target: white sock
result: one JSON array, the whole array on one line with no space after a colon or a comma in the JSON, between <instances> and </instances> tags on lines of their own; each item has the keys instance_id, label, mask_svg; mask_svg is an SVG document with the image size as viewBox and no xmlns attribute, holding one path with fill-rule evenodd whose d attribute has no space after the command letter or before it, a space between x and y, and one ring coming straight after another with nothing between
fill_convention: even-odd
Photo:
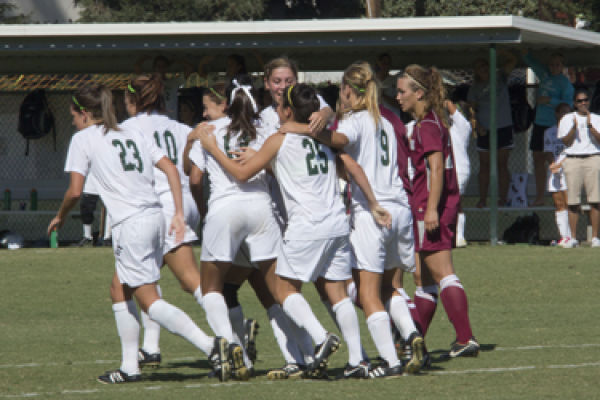
<instances>
[{"instance_id":1,"label":"white sock","mask_svg":"<svg viewBox=\"0 0 600 400\"><path fill-rule=\"evenodd\" d=\"M407 340L411 334L417 330L409 310L407 301L401 296L392 296L385 305L388 312L395 325L404 339Z\"/></svg>"},{"instance_id":2,"label":"white sock","mask_svg":"<svg viewBox=\"0 0 600 400\"><path fill-rule=\"evenodd\" d=\"M300 293L295 293L288 296L283 303L283 309L288 316L300 327L306 329L316 345L323 343L327 337L327 332L316 318L309 305Z\"/></svg>"},{"instance_id":3,"label":"white sock","mask_svg":"<svg viewBox=\"0 0 600 400\"><path fill-rule=\"evenodd\" d=\"M84 238L91 239L92 239L92 225L90 224L83 224L83 234Z\"/></svg>"},{"instance_id":4,"label":"white sock","mask_svg":"<svg viewBox=\"0 0 600 400\"><path fill-rule=\"evenodd\" d=\"M303 328L298 326L293 320L289 319L289 323L290 331L289 336L291 341L293 341L297 344L300 354L301 359L304 361L304 364L309 365L314 361L314 352L313 341L307 330Z\"/></svg>"},{"instance_id":5,"label":"white sock","mask_svg":"<svg viewBox=\"0 0 600 400\"><path fill-rule=\"evenodd\" d=\"M245 334L244 316L243 311L241 305L236 306L236 307L228 309L229 315L229 319L231 323L232 328L235 342L240 343L243 351L244 362L248 368L252 368L253 364L249 358L246 351L246 346L244 342Z\"/></svg>"},{"instance_id":6,"label":"white sock","mask_svg":"<svg viewBox=\"0 0 600 400\"><path fill-rule=\"evenodd\" d=\"M209 355L214 345L213 338L206 335L191 319L185 312L161 299L152 303L148 310L149 317L157 322L163 327L172 333L182 337L187 340L206 354Z\"/></svg>"},{"instance_id":7,"label":"white sock","mask_svg":"<svg viewBox=\"0 0 600 400\"><path fill-rule=\"evenodd\" d=\"M389 366L395 366L399 362L393 341L390 326L390 319L388 314L384 311L383 311L373 313L368 317L366 322L374 343L381 357L386 361L387 361Z\"/></svg>"},{"instance_id":8,"label":"white sock","mask_svg":"<svg viewBox=\"0 0 600 400\"><path fill-rule=\"evenodd\" d=\"M234 339L231 324L228 315L228 309L224 299L223 295L217 292L209 292L203 296L203 302L206 313L207 320L215 335L223 337L230 343L237 343Z\"/></svg>"},{"instance_id":9,"label":"white sock","mask_svg":"<svg viewBox=\"0 0 600 400\"><path fill-rule=\"evenodd\" d=\"M128 301L116 303L112 305L114 315L118 334L120 338L122 350L122 360L120 369L127 374L139 374L140 372L138 365L138 354L139 334L140 328L138 320L136 304L132 299Z\"/></svg>"},{"instance_id":10,"label":"white sock","mask_svg":"<svg viewBox=\"0 0 600 400\"><path fill-rule=\"evenodd\" d=\"M203 295L201 290L201 286L197 286L199 287L194 291L193 295L198 304L204 309L203 299Z\"/></svg>"},{"instance_id":11,"label":"white sock","mask_svg":"<svg viewBox=\"0 0 600 400\"><path fill-rule=\"evenodd\" d=\"M348 297L349 297L354 304L356 304L357 300L358 294L357 288L354 281L351 281L348 285L346 289Z\"/></svg>"},{"instance_id":12,"label":"white sock","mask_svg":"<svg viewBox=\"0 0 600 400\"><path fill-rule=\"evenodd\" d=\"M337 323L348 346L349 358L349 364L356 367L362 360L362 348L360 338L360 331L357 314L350 298L347 297L342 300L334 305L333 305L332 309L335 313Z\"/></svg>"},{"instance_id":13,"label":"white sock","mask_svg":"<svg viewBox=\"0 0 600 400\"><path fill-rule=\"evenodd\" d=\"M464 228L466 220L466 217L464 213L460 212L457 217L456 234L456 236L457 240L464 239Z\"/></svg>"},{"instance_id":14,"label":"white sock","mask_svg":"<svg viewBox=\"0 0 600 400\"><path fill-rule=\"evenodd\" d=\"M142 324L144 328L144 333L142 349L150 354L160 353L159 341L160 337L160 325L149 317L148 314L141 310L141 316ZM156 288L160 298L162 298L162 293L159 285L156 285Z\"/></svg>"},{"instance_id":15,"label":"white sock","mask_svg":"<svg viewBox=\"0 0 600 400\"><path fill-rule=\"evenodd\" d=\"M564 210L562 211L556 211L555 214L556 222L561 238L571 238L571 233L568 218L568 210Z\"/></svg>"},{"instance_id":16,"label":"white sock","mask_svg":"<svg viewBox=\"0 0 600 400\"><path fill-rule=\"evenodd\" d=\"M290 340L291 334L291 330L290 326L291 322L279 304L274 304L266 311L275 337L281 351L287 364L303 364L304 360L303 356L297 344L294 340Z\"/></svg>"}]
</instances>

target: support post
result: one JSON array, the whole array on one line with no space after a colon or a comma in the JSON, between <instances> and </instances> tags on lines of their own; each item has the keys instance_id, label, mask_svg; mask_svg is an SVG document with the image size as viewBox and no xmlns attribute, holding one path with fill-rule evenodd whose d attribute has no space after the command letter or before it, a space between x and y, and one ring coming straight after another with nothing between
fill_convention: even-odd
<instances>
[{"instance_id":1,"label":"support post","mask_svg":"<svg viewBox=\"0 0 600 400\"><path fill-rule=\"evenodd\" d=\"M497 227L498 215L498 191L497 154L497 126L496 122L497 118L497 69L496 44L490 44L489 53L489 75L490 115L489 138L490 164L490 178L489 182L490 204L490 242L492 246L496 245L498 241Z\"/></svg>"}]
</instances>

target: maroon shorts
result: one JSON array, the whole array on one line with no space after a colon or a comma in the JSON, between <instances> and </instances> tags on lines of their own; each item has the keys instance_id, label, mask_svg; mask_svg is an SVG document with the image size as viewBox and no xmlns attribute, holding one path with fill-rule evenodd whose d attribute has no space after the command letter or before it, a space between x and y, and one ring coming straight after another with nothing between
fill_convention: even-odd
<instances>
[{"instance_id":1,"label":"maroon shorts","mask_svg":"<svg viewBox=\"0 0 600 400\"><path fill-rule=\"evenodd\" d=\"M413 215L413 222L415 246L415 252L424 251L434 251L449 250L455 247L455 240L458 208L445 208L440 215L439 228L433 232L427 232L423 221L424 213L419 215Z\"/></svg>"}]
</instances>

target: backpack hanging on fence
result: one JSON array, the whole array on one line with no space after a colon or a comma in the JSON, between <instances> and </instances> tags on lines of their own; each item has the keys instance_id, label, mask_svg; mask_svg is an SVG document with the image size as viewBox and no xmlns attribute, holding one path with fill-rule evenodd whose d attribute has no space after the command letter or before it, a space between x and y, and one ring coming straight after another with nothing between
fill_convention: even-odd
<instances>
[{"instance_id":1,"label":"backpack hanging on fence","mask_svg":"<svg viewBox=\"0 0 600 400\"><path fill-rule=\"evenodd\" d=\"M532 215L519 216L513 224L504 231L503 238L503 242L510 244L518 243L539 244L539 216L535 213L530 214Z\"/></svg>"},{"instance_id":2,"label":"backpack hanging on fence","mask_svg":"<svg viewBox=\"0 0 600 400\"><path fill-rule=\"evenodd\" d=\"M19 115L18 130L27 141L27 145L25 155L29 155L29 141L33 139L38 139L43 137L52 131L54 143L54 151L56 151L56 132L54 118L53 114L49 108L44 89L36 89L28 94L20 105Z\"/></svg>"},{"instance_id":3,"label":"backpack hanging on fence","mask_svg":"<svg viewBox=\"0 0 600 400\"><path fill-rule=\"evenodd\" d=\"M535 112L529 104L527 100L527 86L523 84L514 84L509 87L509 95L511 107L511 113L513 124L513 130L515 133L519 133L527 131L533 122L535 117Z\"/></svg>"}]
</instances>

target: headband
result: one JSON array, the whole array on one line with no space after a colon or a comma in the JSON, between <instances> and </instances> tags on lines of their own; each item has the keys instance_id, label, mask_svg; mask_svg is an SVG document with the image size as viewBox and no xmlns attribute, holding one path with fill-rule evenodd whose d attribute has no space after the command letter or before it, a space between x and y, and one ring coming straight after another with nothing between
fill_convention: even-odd
<instances>
[{"instance_id":1,"label":"headband","mask_svg":"<svg viewBox=\"0 0 600 400\"><path fill-rule=\"evenodd\" d=\"M79 103L75 96L72 96L72 100L75 105L81 110L79 111L84 111L87 109Z\"/></svg>"},{"instance_id":2,"label":"headband","mask_svg":"<svg viewBox=\"0 0 600 400\"><path fill-rule=\"evenodd\" d=\"M291 93L294 87L294 85L290 85L288 88L287 93L287 98L289 103L292 108L295 108L292 101L291 97Z\"/></svg>"},{"instance_id":3,"label":"headband","mask_svg":"<svg viewBox=\"0 0 600 400\"><path fill-rule=\"evenodd\" d=\"M127 88L128 89L130 93L135 94L136 92L136 91L132 86L130 83L128 83Z\"/></svg>"},{"instance_id":4,"label":"headband","mask_svg":"<svg viewBox=\"0 0 600 400\"><path fill-rule=\"evenodd\" d=\"M354 84L350 82L347 82L350 86L356 90L361 93L365 93L366 90L364 88L360 88Z\"/></svg>"},{"instance_id":5,"label":"headband","mask_svg":"<svg viewBox=\"0 0 600 400\"><path fill-rule=\"evenodd\" d=\"M231 83L235 86L231 93L231 97L230 104L232 103L236 93L239 90L241 90L247 95L251 102L255 113L258 112L258 108L254 99L250 92L250 91L252 87L249 85L240 85L235 78Z\"/></svg>"},{"instance_id":6,"label":"headband","mask_svg":"<svg viewBox=\"0 0 600 400\"><path fill-rule=\"evenodd\" d=\"M224 96L220 94L212 87L209 88L209 89L218 99L222 101L226 99L225 96Z\"/></svg>"},{"instance_id":7,"label":"headband","mask_svg":"<svg viewBox=\"0 0 600 400\"><path fill-rule=\"evenodd\" d=\"M404 76L408 77L410 79L420 88L425 91L427 91L427 88L415 78L407 72L404 72Z\"/></svg>"}]
</instances>

